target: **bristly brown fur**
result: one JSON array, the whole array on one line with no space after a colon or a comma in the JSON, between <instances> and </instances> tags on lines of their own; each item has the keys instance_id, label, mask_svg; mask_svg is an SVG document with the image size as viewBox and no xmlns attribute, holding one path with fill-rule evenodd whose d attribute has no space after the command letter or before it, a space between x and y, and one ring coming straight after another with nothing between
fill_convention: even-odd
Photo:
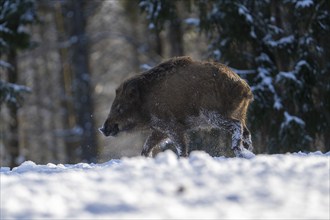
<instances>
[{"instance_id":1,"label":"bristly brown fur","mask_svg":"<svg viewBox=\"0 0 330 220\"><path fill-rule=\"evenodd\" d=\"M183 67L192 63L193 61L190 57L186 56L184 57L179 57L167 60L168 61L163 62L152 68L138 75L132 77L125 81L123 84L127 84L139 82L140 83L144 83L146 84L151 83L155 81L163 80L167 75L175 73L174 72L175 68L179 67Z\"/></svg>"},{"instance_id":2,"label":"bristly brown fur","mask_svg":"<svg viewBox=\"0 0 330 220\"><path fill-rule=\"evenodd\" d=\"M240 148L242 143L247 148L251 147L250 133L246 127L246 113L249 105L253 98L253 94L248 84L228 67L222 64L214 62L204 62L194 61L189 57L177 57L166 61L149 70L131 78L125 81L120 85L109 116L105 124L104 128L113 128L118 125L118 131L133 127L148 127L153 131L150 141L146 142L144 154L147 154L156 142L163 138L171 138L178 146L182 145L185 156L187 152L183 135L186 130L191 129L191 118L195 118L200 117L203 111L203 117L211 117L216 122L209 122L210 124L227 129L233 134L233 148ZM118 114L116 109L121 107L126 110L117 111L125 113ZM106 132L111 134L111 131Z\"/></svg>"}]
</instances>

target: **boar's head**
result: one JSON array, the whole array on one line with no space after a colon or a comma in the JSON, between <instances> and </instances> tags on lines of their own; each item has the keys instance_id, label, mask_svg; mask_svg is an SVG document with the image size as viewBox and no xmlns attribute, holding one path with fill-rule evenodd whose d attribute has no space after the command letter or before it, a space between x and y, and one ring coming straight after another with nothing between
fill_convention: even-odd
<instances>
[{"instance_id":1,"label":"boar's head","mask_svg":"<svg viewBox=\"0 0 330 220\"><path fill-rule=\"evenodd\" d=\"M116 96L112 104L110 112L102 128L98 129L106 136L114 136L118 133L122 131L128 131L143 123L143 117L141 109L141 96L139 87L138 82L132 80L123 83L116 91Z\"/></svg>"}]
</instances>

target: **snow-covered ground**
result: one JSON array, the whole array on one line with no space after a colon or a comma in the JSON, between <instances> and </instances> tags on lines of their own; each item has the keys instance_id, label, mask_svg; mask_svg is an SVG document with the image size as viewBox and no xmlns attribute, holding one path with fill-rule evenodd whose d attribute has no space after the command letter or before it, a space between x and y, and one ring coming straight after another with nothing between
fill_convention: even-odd
<instances>
[{"instance_id":1,"label":"snow-covered ground","mask_svg":"<svg viewBox=\"0 0 330 220\"><path fill-rule=\"evenodd\" d=\"M252 159L230 158L213 158L202 152L193 152L189 158L178 160L172 152L166 152L158 155L155 159L138 157L119 160L114 160L101 164L89 164L83 163L72 165L52 164L38 165L31 161L27 161L12 170L1 168L1 219L94 219L153 218L168 219L172 218L199 219L268 219L298 219L330 219L329 199L330 179L330 152L324 154L317 152L308 154L300 153L280 155L259 155Z\"/></svg>"}]
</instances>

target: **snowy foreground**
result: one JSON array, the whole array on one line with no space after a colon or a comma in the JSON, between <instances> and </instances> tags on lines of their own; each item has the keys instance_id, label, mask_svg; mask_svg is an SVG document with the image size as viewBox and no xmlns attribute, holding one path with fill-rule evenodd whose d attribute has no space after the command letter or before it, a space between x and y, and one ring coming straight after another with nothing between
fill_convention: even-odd
<instances>
[{"instance_id":1,"label":"snowy foreground","mask_svg":"<svg viewBox=\"0 0 330 220\"><path fill-rule=\"evenodd\" d=\"M202 152L193 152L189 158L177 160L176 156L170 152L166 152L159 155L156 159L137 157L128 159L114 160L101 164L89 164L83 163L72 165L53 164L37 165L33 162L27 161L11 171L5 167L1 168L1 219L71 219L93 219L154 218L167 219L171 218L200 219L267 219L292 218L315 219L329 219L330 161L330 152L324 154L317 152L308 154L300 153L280 155L259 155L249 160L237 158L213 158Z\"/></svg>"}]
</instances>

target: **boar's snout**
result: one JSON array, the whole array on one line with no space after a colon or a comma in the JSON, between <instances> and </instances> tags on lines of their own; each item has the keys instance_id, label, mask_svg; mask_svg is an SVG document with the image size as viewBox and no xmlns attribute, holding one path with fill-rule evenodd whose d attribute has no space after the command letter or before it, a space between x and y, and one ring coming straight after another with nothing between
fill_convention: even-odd
<instances>
[{"instance_id":1,"label":"boar's snout","mask_svg":"<svg viewBox=\"0 0 330 220\"><path fill-rule=\"evenodd\" d=\"M103 126L104 127L99 128L99 131L105 135L106 136L115 136L119 131L119 129L118 124L109 125L105 123Z\"/></svg>"}]
</instances>

